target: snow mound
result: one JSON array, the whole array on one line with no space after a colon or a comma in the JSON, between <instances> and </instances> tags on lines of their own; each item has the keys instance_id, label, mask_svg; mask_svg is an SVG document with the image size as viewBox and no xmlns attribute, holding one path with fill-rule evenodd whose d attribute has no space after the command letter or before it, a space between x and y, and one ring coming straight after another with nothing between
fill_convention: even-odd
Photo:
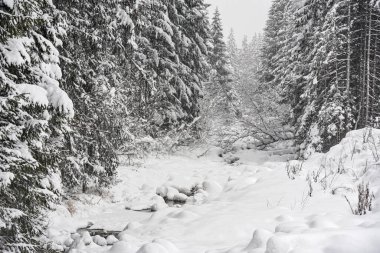
<instances>
[{"instance_id":1,"label":"snow mound","mask_svg":"<svg viewBox=\"0 0 380 253\"><path fill-rule=\"evenodd\" d=\"M263 248L266 246L267 242L273 235L271 232L263 229L256 229L254 233L251 241L247 247L246 250L249 251L259 248Z\"/></svg>"},{"instance_id":2,"label":"snow mound","mask_svg":"<svg viewBox=\"0 0 380 253\"><path fill-rule=\"evenodd\" d=\"M107 253L136 253L136 252L138 248L134 245L128 242L124 241L121 241L117 242L112 246L110 250L107 251Z\"/></svg>"},{"instance_id":3,"label":"snow mound","mask_svg":"<svg viewBox=\"0 0 380 253\"><path fill-rule=\"evenodd\" d=\"M160 244L156 243L150 243L142 246L137 252L138 253L170 253L165 247Z\"/></svg>"},{"instance_id":4,"label":"snow mound","mask_svg":"<svg viewBox=\"0 0 380 253\"><path fill-rule=\"evenodd\" d=\"M289 251L290 247L289 243L284 239L277 236L273 236L268 240L265 253L286 253Z\"/></svg>"},{"instance_id":5,"label":"snow mound","mask_svg":"<svg viewBox=\"0 0 380 253\"><path fill-rule=\"evenodd\" d=\"M221 193L223 189L217 182L213 181L204 181L202 185L204 190L208 193L210 197L216 197L221 194Z\"/></svg>"},{"instance_id":6,"label":"snow mound","mask_svg":"<svg viewBox=\"0 0 380 253\"><path fill-rule=\"evenodd\" d=\"M379 171L380 165L380 129L374 129L368 128L349 132L346 136L340 143L333 147L325 154L321 154L315 153L306 161L303 167L305 170L303 174L306 175L313 189L329 190L333 194L340 195L348 200L354 209L356 208L359 188L359 184L369 185L369 191L375 195L375 199L380 198L380 175ZM376 210L380 210L379 203L371 209Z\"/></svg>"},{"instance_id":7,"label":"snow mound","mask_svg":"<svg viewBox=\"0 0 380 253\"><path fill-rule=\"evenodd\" d=\"M178 253L179 251L177 247L172 243L169 241L162 239L157 239L153 240L153 243L157 243L161 245L170 253Z\"/></svg>"},{"instance_id":8,"label":"snow mound","mask_svg":"<svg viewBox=\"0 0 380 253\"><path fill-rule=\"evenodd\" d=\"M290 233L296 232L298 233L308 229L309 228L307 225L307 224L300 222L285 222L280 224L275 228L275 232Z\"/></svg>"},{"instance_id":9,"label":"snow mound","mask_svg":"<svg viewBox=\"0 0 380 253\"><path fill-rule=\"evenodd\" d=\"M327 218L322 216L316 216L309 220L308 224L310 228L327 229L335 229L339 227L334 223L334 222Z\"/></svg>"}]
</instances>

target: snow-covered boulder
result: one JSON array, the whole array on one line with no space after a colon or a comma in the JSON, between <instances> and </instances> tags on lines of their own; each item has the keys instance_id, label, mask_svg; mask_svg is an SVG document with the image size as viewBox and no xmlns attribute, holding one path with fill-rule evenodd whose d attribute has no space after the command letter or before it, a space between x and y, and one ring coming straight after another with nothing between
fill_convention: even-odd
<instances>
[{"instance_id":1,"label":"snow-covered boulder","mask_svg":"<svg viewBox=\"0 0 380 253\"><path fill-rule=\"evenodd\" d=\"M164 199L160 196L155 196L151 199L153 200L153 205L152 203L151 210L153 211L157 211L168 207L168 205L166 204Z\"/></svg>"},{"instance_id":2,"label":"snow-covered boulder","mask_svg":"<svg viewBox=\"0 0 380 253\"><path fill-rule=\"evenodd\" d=\"M175 201L173 200L175 199L178 194L179 196L179 191L176 189L172 187L168 186L167 189L167 193L166 198L169 200Z\"/></svg>"},{"instance_id":3,"label":"snow-covered boulder","mask_svg":"<svg viewBox=\"0 0 380 253\"><path fill-rule=\"evenodd\" d=\"M85 245L88 245L92 243L93 241L93 240L89 232L87 231L83 231L81 235L81 240L83 241Z\"/></svg>"},{"instance_id":4,"label":"snow-covered boulder","mask_svg":"<svg viewBox=\"0 0 380 253\"><path fill-rule=\"evenodd\" d=\"M164 186L166 185L159 187L156 190L157 195L158 195L163 198L164 198L169 201L181 202L185 203L188 198L188 197L184 192L191 192L190 191L190 190L186 188L182 188L180 187L176 188L171 186ZM180 192L181 189L183 192L182 192Z\"/></svg>"},{"instance_id":5,"label":"snow-covered boulder","mask_svg":"<svg viewBox=\"0 0 380 253\"><path fill-rule=\"evenodd\" d=\"M166 197L168 193L168 189L167 186L161 186L156 189L156 194L162 197Z\"/></svg>"},{"instance_id":6,"label":"snow-covered boulder","mask_svg":"<svg viewBox=\"0 0 380 253\"><path fill-rule=\"evenodd\" d=\"M101 246L106 246L107 244L107 240L105 238L98 235L97 235L93 237L93 242L98 245Z\"/></svg>"},{"instance_id":7,"label":"snow-covered boulder","mask_svg":"<svg viewBox=\"0 0 380 253\"><path fill-rule=\"evenodd\" d=\"M119 241L114 235L110 235L106 238L107 244L108 245L112 245Z\"/></svg>"}]
</instances>

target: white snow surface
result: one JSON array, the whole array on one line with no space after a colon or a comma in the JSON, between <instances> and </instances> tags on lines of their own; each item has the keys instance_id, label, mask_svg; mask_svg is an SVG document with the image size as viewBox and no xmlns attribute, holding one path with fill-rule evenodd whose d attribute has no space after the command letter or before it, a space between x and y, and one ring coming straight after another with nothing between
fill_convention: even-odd
<instances>
[{"instance_id":1,"label":"white snow surface","mask_svg":"<svg viewBox=\"0 0 380 253\"><path fill-rule=\"evenodd\" d=\"M147 158L142 166L130 166L126 163L119 168L118 183L101 197L93 195L79 195L80 201L74 201L75 210L71 215L65 206L60 206L50 217L48 238L57 249L70 249L69 252L84 253L241 253L380 253L380 207L379 202L380 172L376 148L380 147L380 130L361 130L349 133L347 137L327 154L314 154L302 166L301 172L294 176L293 181L288 177L286 169L286 157L276 156L270 153L250 150L242 150L233 155L240 157L239 164L231 165L226 164L214 148L203 157L197 158L204 150L178 153L174 155ZM356 206L356 185L363 181L369 183L376 198L371 212L363 216L353 215L344 195ZM92 237L86 231L76 233L76 229L87 226L90 222L94 224L90 227L122 232L108 238ZM196 194L185 199L187 204L168 206L163 201L163 197L173 199L190 193ZM327 180L317 180L312 183L313 191L310 198L309 178L318 172ZM153 213L146 210L158 210Z\"/></svg>"}]
</instances>

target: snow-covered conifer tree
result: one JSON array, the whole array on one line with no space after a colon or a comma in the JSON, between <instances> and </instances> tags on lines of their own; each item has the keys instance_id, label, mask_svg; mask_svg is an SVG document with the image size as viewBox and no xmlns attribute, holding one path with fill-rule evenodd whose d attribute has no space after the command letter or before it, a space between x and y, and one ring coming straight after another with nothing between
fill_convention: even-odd
<instances>
[{"instance_id":1,"label":"snow-covered conifer tree","mask_svg":"<svg viewBox=\"0 0 380 253\"><path fill-rule=\"evenodd\" d=\"M63 136L68 130L67 120L74 116L73 104L67 95L60 87L59 81L62 77L59 55L57 48L62 45L61 38L64 32L59 23L53 23L55 7L50 3L41 0L28 0L24 1L5 1L0 7L0 156L0 252L44 252L34 240L43 233L45 223L43 214L58 198L61 193L61 183L59 167L64 140Z\"/></svg>"}]
</instances>

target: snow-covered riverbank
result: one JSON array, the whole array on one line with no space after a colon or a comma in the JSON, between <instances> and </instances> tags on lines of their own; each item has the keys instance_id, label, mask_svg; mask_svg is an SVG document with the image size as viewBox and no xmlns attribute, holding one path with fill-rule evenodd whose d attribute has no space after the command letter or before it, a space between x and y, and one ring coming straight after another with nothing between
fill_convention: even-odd
<instances>
[{"instance_id":1,"label":"snow-covered riverbank","mask_svg":"<svg viewBox=\"0 0 380 253\"><path fill-rule=\"evenodd\" d=\"M295 170L288 175L286 157L271 156L269 152L261 152L250 150L243 150L234 155L241 159L235 164L229 165L218 155L216 149L212 149L203 157L197 158L201 150L169 156L153 157L146 160L142 166L123 166L119 168L118 184L102 197L93 195L79 195L80 201L70 202L72 216L64 205L51 215L49 234L50 240L54 241L54 247L78 252L131 253L172 253L176 252L193 253L220 253L224 252L273 253L380 253L380 207L373 201L373 211L364 216L353 216L345 195L355 208L357 195L356 186L363 180L371 183L371 192L378 196L377 192L380 174L371 141L363 144L365 130L351 133L341 144L334 148L326 155L316 154L302 165L301 171ZM98 236L92 238L85 232L75 233L77 228L87 226L89 222L93 223L92 228L100 228L112 231L123 231L116 234L117 240L111 235L107 241ZM168 198L187 198L186 204L169 207L157 193ZM376 130L372 135L378 146L380 132ZM290 166L296 166L298 162L291 162ZM147 209L158 210L149 213Z\"/></svg>"}]
</instances>

